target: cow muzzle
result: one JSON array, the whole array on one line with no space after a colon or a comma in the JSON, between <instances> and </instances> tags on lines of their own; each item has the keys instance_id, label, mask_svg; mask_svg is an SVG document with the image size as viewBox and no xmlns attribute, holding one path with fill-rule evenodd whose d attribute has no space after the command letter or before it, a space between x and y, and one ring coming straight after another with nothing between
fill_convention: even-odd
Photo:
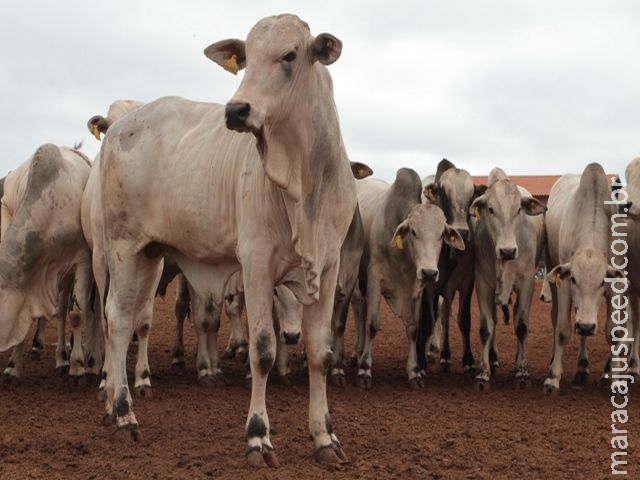
<instances>
[{"instance_id":1,"label":"cow muzzle","mask_svg":"<svg viewBox=\"0 0 640 480\"><path fill-rule=\"evenodd\" d=\"M593 336L596 332L596 324L582 323L578 321L575 325L575 329L576 333L582 336Z\"/></svg>"},{"instance_id":2,"label":"cow muzzle","mask_svg":"<svg viewBox=\"0 0 640 480\"><path fill-rule=\"evenodd\" d=\"M296 345L300 341L301 333L299 332L290 332L286 331L282 333L282 339L286 345Z\"/></svg>"},{"instance_id":3,"label":"cow muzzle","mask_svg":"<svg viewBox=\"0 0 640 480\"><path fill-rule=\"evenodd\" d=\"M439 273L437 269L427 268L422 268L418 270L418 280L425 282L433 282L437 281Z\"/></svg>"},{"instance_id":4,"label":"cow muzzle","mask_svg":"<svg viewBox=\"0 0 640 480\"><path fill-rule=\"evenodd\" d=\"M226 104L225 109L225 117L226 127L229 129L242 132L246 132L251 130L247 124L247 121L251 112L251 107L249 103L239 102L231 102Z\"/></svg>"},{"instance_id":5,"label":"cow muzzle","mask_svg":"<svg viewBox=\"0 0 640 480\"><path fill-rule=\"evenodd\" d=\"M499 256L501 260L512 260L517 258L517 248L513 247L509 247L507 248L500 248L499 251Z\"/></svg>"}]
</instances>

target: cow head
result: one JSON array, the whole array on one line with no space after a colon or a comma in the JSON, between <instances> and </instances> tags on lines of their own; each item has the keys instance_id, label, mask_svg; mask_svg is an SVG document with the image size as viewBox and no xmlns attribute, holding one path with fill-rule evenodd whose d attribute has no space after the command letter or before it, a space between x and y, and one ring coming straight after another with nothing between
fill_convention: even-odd
<instances>
[{"instance_id":1,"label":"cow head","mask_svg":"<svg viewBox=\"0 0 640 480\"><path fill-rule=\"evenodd\" d=\"M475 199L471 206L471 214L483 221L488 233L494 244L496 258L500 260L511 260L518 257L518 249L516 233L523 215L538 215L543 213L547 210L540 202L531 196L521 195L518 187L507 178L503 176L491 184L484 194Z\"/></svg>"},{"instance_id":2,"label":"cow head","mask_svg":"<svg viewBox=\"0 0 640 480\"><path fill-rule=\"evenodd\" d=\"M416 277L421 286L426 282L434 282L438 280L439 273L438 268L438 262L443 241L455 249L464 250L465 246L464 242L457 230L447 224L444 214L440 208L431 204L416 204L411 209L407 218L398 225L393 235L391 245L397 249L404 250L410 257L416 270ZM419 292L414 292L415 297Z\"/></svg>"},{"instance_id":3,"label":"cow head","mask_svg":"<svg viewBox=\"0 0 640 480\"><path fill-rule=\"evenodd\" d=\"M226 106L225 115L227 127L240 132L251 132L256 136L258 151L263 161L267 177L294 197L299 197L294 161L299 149L311 151L314 135L323 135L327 132L312 132L318 113L315 108L316 100L320 98L333 107L331 80L327 70L320 66L334 63L341 54L342 42L326 32L313 38L307 24L294 15L281 15L262 19L250 31L245 41L233 39L215 43L205 49L206 56L233 73L246 67L244 77L236 93ZM335 130L337 135L338 127L336 119Z\"/></svg>"},{"instance_id":4,"label":"cow head","mask_svg":"<svg viewBox=\"0 0 640 480\"><path fill-rule=\"evenodd\" d=\"M302 304L296 298L290 289L283 285L274 288L273 310L274 316L279 325L279 341L288 345L294 345L299 342L301 335L301 323L303 311Z\"/></svg>"},{"instance_id":5,"label":"cow head","mask_svg":"<svg viewBox=\"0 0 640 480\"><path fill-rule=\"evenodd\" d=\"M597 314L608 290L607 281L620 279L624 277L621 271L608 264L604 255L594 249L588 248L576 251L570 262L556 266L547 275L547 281L556 288L567 288L562 286L568 281L571 291L571 298L576 311L575 332L584 336L597 334Z\"/></svg>"},{"instance_id":6,"label":"cow head","mask_svg":"<svg viewBox=\"0 0 640 480\"><path fill-rule=\"evenodd\" d=\"M486 185L475 185L471 176L466 170L457 168L449 161L444 158L438 165L435 180L424 187L424 195L430 201L440 206L444 212L447 222L459 232L465 241L469 239L469 233L470 229L468 224L469 208L473 200L484 193L487 189Z\"/></svg>"}]
</instances>

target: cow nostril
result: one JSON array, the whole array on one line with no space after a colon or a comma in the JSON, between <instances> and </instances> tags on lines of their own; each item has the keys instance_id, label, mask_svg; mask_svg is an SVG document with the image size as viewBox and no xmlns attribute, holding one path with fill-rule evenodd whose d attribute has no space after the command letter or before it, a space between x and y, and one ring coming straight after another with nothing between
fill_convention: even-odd
<instances>
[{"instance_id":1,"label":"cow nostril","mask_svg":"<svg viewBox=\"0 0 640 480\"><path fill-rule=\"evenodd\" d=\"M425 281L432 281L437 279L438 274L438 270L434 269L422 269L421 271L422 279Z\"/></svg>"},{"instance_id":2,"label":"cow nostril","mask_svg":"<svg viewBox=\"0 0 640 480\"><path fill-rule=\"evenodd\" d=\"M583 336L589 336L594 335L596 329L596 325L594 324L585 324L578 322L576 322L575 329L576 333L577 333Z\"/></svg>"},{"instance_id":3,"label":"cow nostril","mask_svg":"<svg viewBox=\"0 0 640 480\"><path fill-rule=\"evenodd\" d=\"M516 258L517 254L517 249L515 248L501 248L499 251L501 259L506 260L511 260Z\"/></svg>"},{"instance_id":4,"label":"cow nostril","mask_svg":"<svg viewBox=\"0 0 640 480\"><path fill-rule=\"evenodd\" d=\"M250 104L246 103L228 103L225 108L225 119L227 128L231 129L241 127L246 127L246 122L250 114L251 108Z\"/></svg>"},{"instance_id":5,"label":"cow nostril","mask_svg":"<svg viewBox=\"0 0 640 480\"><path fill-rule=\"evenodd\" d=\"M300 338L300 332L295 333L285 332L284 331L283 336L286 344L289 345L295 345L299 342Z\"/></svg>"}]
</instances>

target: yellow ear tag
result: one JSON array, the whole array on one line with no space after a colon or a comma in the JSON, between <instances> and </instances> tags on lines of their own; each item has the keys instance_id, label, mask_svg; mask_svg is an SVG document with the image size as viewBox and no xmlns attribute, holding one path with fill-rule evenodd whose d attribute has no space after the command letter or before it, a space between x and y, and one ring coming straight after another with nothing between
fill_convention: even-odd
<instances>
[{"instance_id":1,"label":"yellow ear tag","mask_svg":"<svg viewBox=\"0 0 640 480\"><path fill-rule=\"evenodd\" d=\"M451 235L449 238L450 242L453 243L455 242L456 238L454 235Z\"/></svg>"},{"instance_id":2,"label":"yellow ear tag","mask_svg":"<svg viewBox=\"0 0 640 480\"><path fill-rule=\"evenodd\" d=\"M237 62L237 58L236 54L232 54L224 63L223 68L227 71L228 71L235 75L238 73L239 69L238 63Z\"/></svg>"},{"instance_id":3,"label":"yellow ear tag","mask_svg":"<svg viewBox=\"0 0 640 480\"><path fill-rule=\"evenodd\" d=\"M332 49L333 45L332 41L329 39L328 41L327 39L326 45L327 49Z\"/></svg>"},{"instance_id":4,"label":"yellow ear tag","mask_svg":"<svg viewBox=\"0 0 640 480\"><path fill-rule=\"evenodd\" d=\"M100 134L101 133L97 125L95 124L93 124L91 128L91 132L98 141L101 141Z\"/></svg>"},{"instance_id":5,"label":"yellow ear tag","mask_svg":"<svg viewBox=\"0 0 640 480\"><path fill-rule=\"evenodd\" d=\"M394 238L393 242L393 246L401 250L404 248L402 237L400 235L396 235Z\"/></svg>"},{"instance_id":6,"label":"yellow ear tag","mask_svg":"<svg viewBox=\"0 0 640 480\"><path fill-rule=\"evenodd\" d=\"M557 274L555 283L557 288L560 288L562 281L559 275L558 276Z\"/></svg>"}]
</instances>

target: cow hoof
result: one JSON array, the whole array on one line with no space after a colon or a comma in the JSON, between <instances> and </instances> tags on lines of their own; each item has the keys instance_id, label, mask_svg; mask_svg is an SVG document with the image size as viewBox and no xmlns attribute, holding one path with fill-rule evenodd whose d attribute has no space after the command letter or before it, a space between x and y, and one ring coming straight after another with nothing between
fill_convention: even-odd
<instances>
[{"instance_id":1,"label":"cow hoof","mask_svg":"<svg viewBox=\"0 0 640 480\"><path fill-rule=\"evenodd\" d=\"M98 391L97 396L97 400L101 402L105 402L107 398L107 394L105 389L103 388L99 388Z\"/></svg>"},{"instance_id":2,"label":"cow hoof","mask_svg":"<svg viewBox=\"0 0 640 480\"><path fill-rule=\"evenodd\" d=\"M19 383L19 377L12 373L8 373L4 372L2 376L2 386L6 388L11 389L17 387Z\"/></svg>"},{"instance_id":3,"label":"cow hoof","mask_svg":"<svg viewBox=\"0 0 640 480\"><path fill-rule=\"evenodd\" d=\"M362 389L366 390L370 390L372 387L372 378L371 376L363 375L359 375L357 378L357 386Z\"/></svg>"},{"instance_id":4,"label":"cow hoof","mask_svg":"<svg viewBox=\"0 0 640 480\"><path fill-rule=\"evenodd\" d=\"M239 363L243 363L247 362L248 358L248 349L244 347L239 347L236 351L236 358L241 362Z\"/></svg>"},{"instance_id":5,"label":"cow hoof","mask_svg":"<svg viewBox=\"0 0 640 480\"><path fill-rule=\"evenodd\" d=\"M587 383L588 377L589 376L588 372L583 371L579 371L575 374L573 382L574 385L584 385Z\"/></svg>"},{"instance_id":6,"label":"cow hoof","mask_svg":"<svg viewBox=\"0 0 640 480\"><path fill-rule=\"evenodd\" d=\"M30 352L30 359L34 361L38 361L41 360L41 351L38 349L33 348Z\"/></svg>"},{"instance_id":7,"label":"cow hoof","mask_svg":"<svg viewBox=\"0 0 640 480\"><path fill-rule=\"evenodd\" d=\"M186 364L184 360L182 360L174 359L171 364L171 369L175 370L176 371L184 371L186 367Z\"/></svg>"},{"instance_id":8,"label":"cow hoof","mask_svg":"<svg viewBox=\"0 0 640 480\"><path fill-rule=\"evenodd\" d=\"M259 448L254 448L248 451L247 456L247 462L250 467L255 468L260 468L266 466L273 468L279 468L279 461L273 449L263 447L262 452Z\"/></svg>"},{"instance_id":9,"label":"cow hoof","mask_svg":"<svg viewBox=\"0 0 640 480\"><path fill-rule=\"evenodd\" d=\"M441 359L440 362L440 369L442 373L450 373L451 369L451 362L448 360Z\"/></svg>"},{"instance_id":10,"label":"cow hoof","mask_svg":"<svg viewBox=\"0 0 640 480\"><path fill-rule=\"evenodd\" d=\"M102 418L102 425L106 427L107 427L111 426L115 424L115 418L113 415L105 413Z\"/></svg>"},{"instance_id":11,"label":"cow hoof","mask_svg":"<svg viewBox=\"0 0 640 480\"><path fill-rule=\"evenodd\" d=\"M333 445L328 445L315 450L314 455L315 459L320 463L325 464L342 464L350 462L340 446L332 444Z\"/></svg>"},{"instance_id":12,"label":"cow hoof","mask_svg":"<svg viewBox=\"0 0 640 480\"><path fill-rule=\"evenodd\" d=\"M130 437L134 442L138 442L142 439L142 435L139 428L138 424L131 424L121 428L117 428L114 433L114 439L122 438L124 436L126 437L125 431L128 431Z\"/></svg>"},{"instance_id":13,"label":"cow hoof","mask_svg":"<svg viewBox=\"0 0 640 480\"><path fill-rule=\"evenodd\" d=\"M233 347L227 347L222 354L222 359L229 360L235 358L236 353L236 349Z\"/></svg>"},{"instance_id":14,"label":"cow hoof","mask_svg":"<svg viewBox=\"0 0 640 480\"><path fill-rule=\"evenodd\" d=\"M336 374L332 374L330 377L330 381L332 385L339 387L344 387L346 384L346 378L344 373L340 373Z\"/></svg>"},{"instance_id":15,"label":"cow hoof","mask_svg":"<svg viewBox=\"0 0 640 480\"><path fill-rule=\"evenodd\" d=\"M410 389L415 390L419 389L425 386L424 379L421 377L417 376L408 380L408 385Z\"/></svg>"},{"instance_id":16,"label":"cow hoof","mask_svg":"<svg viewBox=\"0 0 640 480\"><path fill-rule=\"evenodd\" d=\"M208 374L198 377L198 385L209 388L214 387L226 386L230 384L230 383L222 373L215 374Z\"/></svg>"},{"instance_id":17,"label":"cow hoof","mask_svg":"<svg viewBox=\"0 0 640 480\"><path fill-rule=\"evenodd\" d=\"M524 390L530 388L531 384L531 382L530 378L526 377L519 377L521 378L516 378L516 388Z\"/></svg>"},{"instance_id":18,"label":"cow hoof","mask_svg":"<svg viewBox=\"0 0 640 480\"><path fill-rule=\"evenodd\" d=\"M435 354L431 352L429 352L428 354L427 352L426 358L427 364L434 364L437 362L437 358Z\"/></svg>"},{"instance_id":19,"label":"cow hoof","mask_svg":"<svg viewBox=\"0 0 640 480\"><path fill-rule=\"evenodd\" d=\"M556 397L559 396L559 390L556 386L548 384L545 384L543 388L544 395Z\"/></svg>"},{"instance_id":20,"label":"cow hoof","mask_svg":"<svg viewBox=\"0 0 640 480\"><path fill-rule=\"evenodd\" d=\"M147 385L140 385L142 386L135 387L135 391L138 398L142 398L151 399L153 398L153 391L151 386Z\"/></svg>"},{"instance_id":21,"label":"cow hoof","mask_svg":"<svg viewBox=\"0 0 640 480\"><path fill-rule=\"evenodd\" d=\"M67 365L62 365L58 367L56 367L56 371L59 377L64 378L68 376L70 371L70 367L67 363Z\"/></svg>"},{"instance_id":22,"label":"cow hoof","mask_svg":"<svg viewBox=\"0 0 640 480\"><path fill-rule=\"evenodd\" d=\"M480 392L487 393L491 391L490 383L488 380L484 380L480 379L481 380L476 380L475 385L476 390Z\"/></svg>"},{"instance_id":23,"label":"cow hoof","mask_svg":"<svg viewBox=\"0 0 640 480\"><path fill-rule=\"evenodd\" d=\"M603 374L598 381L598 387L602 389L610 389L611 385L611 379L606 377Z\"/></svg>"}]
</instances>

